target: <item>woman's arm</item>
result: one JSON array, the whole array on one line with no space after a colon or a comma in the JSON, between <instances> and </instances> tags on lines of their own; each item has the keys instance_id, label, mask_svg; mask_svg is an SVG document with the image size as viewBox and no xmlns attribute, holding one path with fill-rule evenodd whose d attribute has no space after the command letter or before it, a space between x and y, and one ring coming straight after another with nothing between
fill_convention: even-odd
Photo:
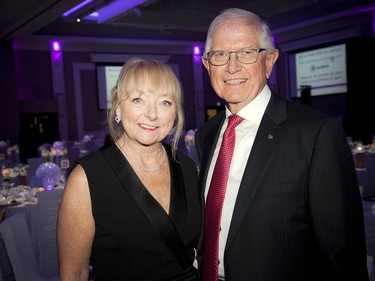
<instances>
[{"instance_id":1,"label":"woman's arm","mask_svg":"<svg viewBox=\"0 0 375 281\"><path fill-rule=\"evenodd\" d=\"M74 168L69 177L65 186L59 210L57 224L57 241L60 270L60 281L88 281L89 264L92 244L95 231L95 226L92 214L91 203L87 177L82 167L79 165Z\"/></svg>"}]
</instances>

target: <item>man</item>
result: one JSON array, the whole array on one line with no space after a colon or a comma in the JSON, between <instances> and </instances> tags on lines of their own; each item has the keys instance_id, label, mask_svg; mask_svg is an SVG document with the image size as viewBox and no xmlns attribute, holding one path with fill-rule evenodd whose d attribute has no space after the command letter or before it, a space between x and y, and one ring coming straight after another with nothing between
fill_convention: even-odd
<instances>
[{"instance_id":1,"label":"man","mask_svg":"<svg viewBox=\"0 0 375 281\"><path fill-rule=\"evenodd\" d=\"M202 61L208 72L214 90L226 103L226 110L222 111L200 128L196 134L197 151L200 158L200 181L205 208L205 221L200 243L198 257L202 280L250 281L335 280L368 280L362 205L352 158L342 127L336 120L304 105L287 102L273 93L267 85L273 66L278 57L278 51L273 45L269 28L256 14L239 9L228 9L215 18L209 29ZM224 135L230 114L240 119L229 142ZM223 159L221 154L229 154L234 145L233 156ZM229 168L229 176L222 167L225 162ZM217 192L223 194L223 206L220 202ZM219 226L213 225L219 212ZM218 188L224 181L224 192ZM224 149L220 149L222 141L226 143ZM218 242L214 242L217 231ZM232 143L232 148L228 148L228 144Z\"/></svg>"}]
</instances>

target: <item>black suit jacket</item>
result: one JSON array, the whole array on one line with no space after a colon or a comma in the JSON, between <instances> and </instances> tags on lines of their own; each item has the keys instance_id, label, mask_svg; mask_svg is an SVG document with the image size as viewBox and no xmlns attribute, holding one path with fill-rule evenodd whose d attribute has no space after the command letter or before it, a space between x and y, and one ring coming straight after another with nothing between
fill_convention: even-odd
<instances>
[{"instance_id":1,"label":"black suit jacket","mask_svg":"<svg viewBox=\"0 0 375 281\"><path fill-rule=\"evenodd\" d=\"M367 272L363 210L353 160L342 127L335 119L301 104L288 102L273 94L261 122L249 159L233 159L232 161L247 161L237 198L224 255L225 280L230 281L243 281L342 280L354 281L368 280ZM200 171L200 183L202 200L204 200L204 191L208 168L226 112L222 111L206 123L197 131L195 140L198 154L201 160ZM198 261L202 264L203 232L199 246Z\"/></svg>"}]
</instances>

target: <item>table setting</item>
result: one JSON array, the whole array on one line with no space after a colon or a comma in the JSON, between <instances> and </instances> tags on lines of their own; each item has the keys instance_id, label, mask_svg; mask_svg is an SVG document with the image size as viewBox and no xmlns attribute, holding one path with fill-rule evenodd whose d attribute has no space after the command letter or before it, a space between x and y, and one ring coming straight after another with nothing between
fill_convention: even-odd
<instances>
[{"instance_id":1,"label":"table setting","mask_svg":"<svg viewBox=\"0 0 375 281\"><path fill-rule=\"evenodd\" d=\"M11 205L24 204L22 203L29 204L35 204L39 201L37 201L36 193L42 189L38 188L32 188L28 186L22 185L21 185L14 187L7 187L3 185L2 187L0 201L0 205Z\"/></svg>"},{"instance_id":2,"label":"table setting","mask_svg":"<svg viewBox=\"0 0 375 281\"><path fill-rule=\"evenodd\" d=\"M4 207L16 205L20 204L24 202L33 202L33 198L31 188L26 185L27 165L18 164L17 166L7 168L3 167L1 173L2 180L0 188L0 207Z\"/></svg>"},{"instance_id":3,"label":"table setting","mask_svg":"<svg viewBox=\"0 0 375 281\"><path fill-rule=\"evenodd\" d=\"M10 207L21 207L27 205L34 205L38 203L37 192L41 190L40 188L32 188L28 186L20 185L15 187L11 187L4 183L1 187L0 200L0 223L5 217L5 208Z\"/></svg>"}]
</instances>

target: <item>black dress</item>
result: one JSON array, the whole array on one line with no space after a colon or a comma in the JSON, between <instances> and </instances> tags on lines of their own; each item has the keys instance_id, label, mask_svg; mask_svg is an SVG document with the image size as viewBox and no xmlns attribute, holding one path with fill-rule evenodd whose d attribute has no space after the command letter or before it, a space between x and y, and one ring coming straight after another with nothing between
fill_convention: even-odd
<instances>
[{"instance_id":1,"label":"black dress","mask_svg":"<svg viewBox=\"0 0 375 281\"><path fill-rule=\"evenodd\" d=\"M93 216L95 221L95 235L92 247L91 263L98 280L196 280L192 277L194 257L201 226L201 210L198 193L198 176L194 162L181 152L177 154L177 163L171 156L170 146L165 145L169 162L171 174L171 195L169 216L143 185L126 159L115 145L112 144L77 161L83 168L87 176L90 192Z\"/></svg>"}]
</instances>

